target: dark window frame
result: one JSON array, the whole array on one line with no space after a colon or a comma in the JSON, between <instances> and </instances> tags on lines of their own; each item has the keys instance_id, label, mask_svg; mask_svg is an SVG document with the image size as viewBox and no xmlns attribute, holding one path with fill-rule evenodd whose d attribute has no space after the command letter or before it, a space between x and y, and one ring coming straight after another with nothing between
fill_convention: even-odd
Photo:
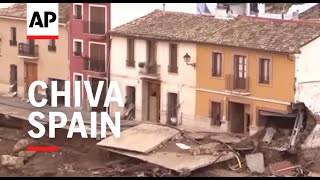
<instances>
[{"instance_id":1,"label":"dark window frame","mask_svg":"<svg viewBox=\"0 0 320 180\"><path fill-rule=\"evenodd\" d=\"M48 50L48 51L52 52L56 52L56 43L55 39L51 39L50 41L49 39ZM53 43L50 43L51 42Z\"/></svg>"},{"instance_id":2,"label":"dark window frame","mask_svg":"<svg viewBox=\"0 0 320 180\"><path fill-rule=\"evenodd\" d=\"M74 49L75 47L74 52L74 56L82 56L83 51L82 53L83 43L80 41L74 41ZM79 50L77 47L78 47L77 44L78 43L82 44L81 45Z\"/></svg>"},{"instance_id":3,"label":"dark window frame","mask_svg":"<svg viewBox=\"0 0 320 180\"><path fill-rule=\"evenodd\" d=\"M270 85L270 76L271 72L270 69L271 59L267 58L259 58L259 84Z\"/></svg>"},{"instance_id":4,"label":"dark window frame","mask_svg":"<svg viewBox=\"0 0 320 180\"><path fill-rule=\"evenodd\" d=\"M81 20L82 20L83 16L82 12L83 10L83 5L78 4L74 4L74 19ZM80 10L78 11L77 7L80 7Z\"/></svg>"},{"instance_id":5,"label":"dark window frame","mask_svg":"<svg viewBox=\"0 0 320 180\"><path fill-rule=\"evenodd\" d=\"M127 39L127 58L126 63L127 61L126 66L129 67L135 67L135 40L133 39Z\"/></svg>"},{"instance_id":6,"label":"dark window frame","mask_svg":"<svg viewBox=\"0 0 320 180\"><path fill-rule=\"evenodd\" d=\"M214 77L222 77L222 69L223 57L222 53L218 52L212 52L211 57L211 76ZM220 56L220 59L218 59L218 56Z\"/></svg>"},{"instance_id":7,"label":"dark window frame","mask_svg":"<svg viewBox=\"0 0 320 180\"><path fill-rule=\"evenodd\" d=\"M10 30L10 41L9 42L10 46L17 46L17 32L16 27L11 27Z\"/></svg>"},{"instance_id":8,"label":"dark window frame","mask_svg":"<svg viewBox=\"0 0 320 180\"><path fill-rule=\"evenodd\" d=\"M178 45L176 44L170 43L169 46L169 63L168 72L171 73L176 73L177 75L178 71Z\"/></svg>"}]
</instances>

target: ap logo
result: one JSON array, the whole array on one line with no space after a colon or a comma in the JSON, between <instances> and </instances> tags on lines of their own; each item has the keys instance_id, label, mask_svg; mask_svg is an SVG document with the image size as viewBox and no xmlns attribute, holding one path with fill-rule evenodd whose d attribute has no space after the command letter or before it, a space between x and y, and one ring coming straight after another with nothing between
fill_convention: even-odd
<instances>
[{"instance_id":1,"label":"ap logo","mask_svg":"<svg viewBox=\"0 0 320 180\"><path fill-rule=\"evenodd\" d=\"M44 3L27 3L27 39L58 39L59 21L59 16L58 11L59 7L59 3L52 3L48 4Z\"/></svg>"}]
</instances>

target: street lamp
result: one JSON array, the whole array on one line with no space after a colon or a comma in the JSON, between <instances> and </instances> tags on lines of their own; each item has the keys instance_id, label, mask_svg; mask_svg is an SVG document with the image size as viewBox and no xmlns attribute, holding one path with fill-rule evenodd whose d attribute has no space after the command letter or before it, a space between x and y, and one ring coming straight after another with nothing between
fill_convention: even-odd
<instances>
[{"instance_id":1,"label":"street lamp","mask_svg":"<svg viewBox=\"0 0 320 180\"><path fill-rule=\"evenodd\" d=\"M187 52L183 57L186 64L189 65L193 66L195 68L196 67L196 63L190 63L191 56L190 58L190 56Z\"/></svg>"}]
</instances>

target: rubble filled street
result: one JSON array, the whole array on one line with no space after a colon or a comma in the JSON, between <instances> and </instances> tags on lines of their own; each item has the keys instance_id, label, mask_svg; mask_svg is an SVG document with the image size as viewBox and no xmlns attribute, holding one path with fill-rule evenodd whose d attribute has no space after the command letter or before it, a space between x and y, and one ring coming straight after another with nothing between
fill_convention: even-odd
<instances>
[{"instance_id":1,"label":"rubble filled street","mask_svg":"<svg viewBox=\"0 0 320 180\"><path fill-rule=\"evenodd\" d=\"M267 137L268 128L260 131L253 136L245 136L237 134L217 133L198 133L181 130L169 126L150 123L143 123L124 130L120 141L114 141L113 135L101 141L94 139L83 139L79 136L75 136L71 139L66 138L67 130L63 129L57 131L57 139L42 138L38 140L29 138L27 132L31 127L27 121L11 117L10 122L2 115L0 126L0 152L1 158L0 175L5 176L121 176L146 177L187 176L230 176L234 177L265 176L316 176L320 166L312 160L304 158L300 147L303 142L298 143L294 149L284 150L279 145L289 141L290 137L288 130L273 128L271 137ZM52 145L60 147L58 152L34 152L26 151L26 147L32 145ZM310 116L307 128L300 137L298 141L304 141L317 122ZM141 144L146 141L151 143ZM149 142L149 138L154 140Z\"/></svg>"},{"instance_id":2,"label":"rubble filled street","mask_svg":"<svg viewBox=\"0 0 320 180\"><path fill-rule=\"evenodd\" d=\"M94 2L80 3L0 3L0 177L293 177L320 177L320 49L320 3L126 3Z\"/></svg>"}]
</instances>

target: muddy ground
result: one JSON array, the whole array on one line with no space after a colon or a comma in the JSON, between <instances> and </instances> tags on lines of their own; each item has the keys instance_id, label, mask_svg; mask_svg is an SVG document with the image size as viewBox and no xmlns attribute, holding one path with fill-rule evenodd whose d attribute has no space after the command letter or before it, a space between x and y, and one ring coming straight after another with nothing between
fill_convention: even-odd
<instances>
[{"instance_id":1,"label":"muddy ground","mask_svg":"<svg viewBox=\"0 0 320 180\"><path fill-rule=\"evenodd\" d=\"M86 176L93 177L106 176L117 177L121 176L130 177L156 177L179 176L179 174L158 166L135 159L108 152L95 145L100 140L94 139L82 139L79 134L74 134L73 139L67 139L67 130L60 129L56 130L56 139L49 139L47 136L37 140L37 145L41 146L50 145L59 146L59 152L37 152L34 156L24 161L24 166L20 169L10 169L0 164L0 176L40 176L79 177ZM30 138L27 132L32 129L28 121L12 118L9 121L0 116L0 157L3 155L14 155L13 148L19 139L23 139ZM305 165L297 154L283 153L280 152L256 148L264 134L263 130L254 136L244 140L233 147L244 148L252 147L249 152L263 152L266 165L270 163L288 160L295 164ZM258 175L248 173L247 169L245 166L238 172L231 171L226 162L222 162L196 170L190 176L204 177L249 176L256 176ZM318 165L311 165L308 170L318 171L320 166ZM301 138L306 139L303 135ZM313 128L306 128L310 130ZM269 174L267 171L265 175Z\"/></svg>"},{"instance_id":2,"label":"muddy ground","mask_svg":"<svg viewBox=\"0 0 320 180\"><path fill-rule=\"evenodd\" d=\"M174 176L168 170L134 159L111 153L108 152L99 148L95 144L99 141L95 139L88 139L84 140L79 136L75 136L71 139L67 139L67 130L57 130L55 139L50 139L46 137L37 140L37 145L54 145L59 147L59 152L38 152L28 160L25 160L24 166L20 169L10 169L0 164L0 176L69 176L77 177L84 176ZM25 138L29 138L27 131L31 129L31 128L27 121L15 119L11 121L17 121L16 128L9 128L0 126L0 156L5 155L13 155L13 147L19 139Z\"/></svg>"}]
</instances>

